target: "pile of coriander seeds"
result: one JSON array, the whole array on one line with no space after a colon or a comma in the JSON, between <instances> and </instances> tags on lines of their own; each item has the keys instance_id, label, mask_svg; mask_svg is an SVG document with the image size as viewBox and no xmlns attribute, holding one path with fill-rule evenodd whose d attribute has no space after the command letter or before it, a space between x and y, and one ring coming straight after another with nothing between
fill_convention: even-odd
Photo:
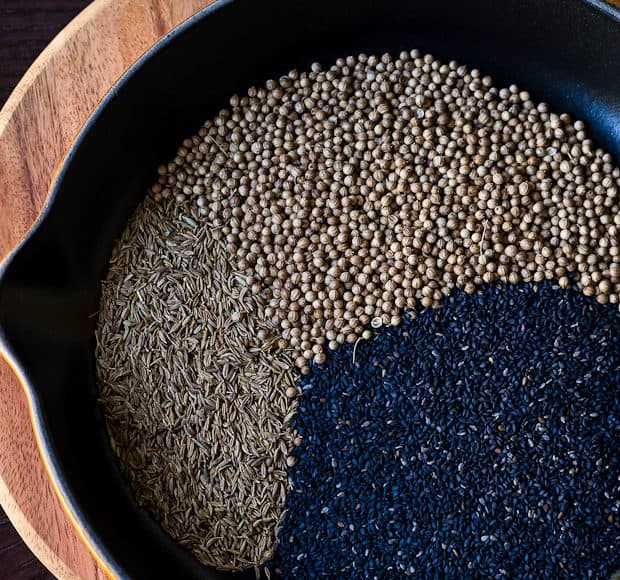
<instances>
[{"instance_id":1,"label":"pile of coriander seeds","mask_svg":"<svg viewBox=\"0 0 620 580\"><path fill-rule=\"evenodd\" d=\"M347 57L326 70L315 64L310 72L293 72L258 89L251 88L246 97L231 97L229 109L223 110L180 149L173 162L160 168L161 177L153 189L155 200L173 197L180 203L197 204L203 217L226 243L240 270L251 277L252 291L267 300L267 315L279 324L283 340L296 354L296 365L307 373L307 361L324 362L326 350L357 339L368 324L398 325L403 308L433 307L457 285L472 293L478 285L498 280L513 283L558 279L564 288L573 281L587 294L602 302L619 303L620 253L618 245L620 169L588 139L582 122L549 112L547 104L535 104L528 93L513 86L498 91L489 78L454 62L444 64L414 50L393 59L390 55Z\"/></svg>"},{"instance_id":2,"label":"pile of coriander seeds","mask_svg":"<svg viewBox=\"0 0 620 580\"><path fill-rule=\"evenodd\" d=\"M583 123L557 114L515 86L498 90L487 76L454 62L444 63L414 50L396 55L345 57L327 69L315 63L309 71L293 71L237 97L182 145L173 161L158 168L159 176L117 246L102 294L97 353L101 400L115 451L140 503L152 513L170 535L205 563L228 571L262 565L273 556L290 486L287 470L295 469L295 447L303 444L294 424L300 375L329 362L330 352L373 336L369 329L400 325L403 317L436 306L457 287L470 294L491 283L525 284L553 281L563 289L575 286L588 298L614 309L620 300L620 249L618 245L620 170L588 137Z\"/></svg>"}]
</instances>

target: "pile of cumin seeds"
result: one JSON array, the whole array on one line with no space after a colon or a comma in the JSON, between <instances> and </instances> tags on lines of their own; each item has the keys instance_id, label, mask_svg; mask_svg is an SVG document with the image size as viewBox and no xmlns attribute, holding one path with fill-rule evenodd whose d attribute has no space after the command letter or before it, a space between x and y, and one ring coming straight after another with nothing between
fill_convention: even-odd
<instances>
[{"instance_id":1,"label":"pile of cumin seeds","mask_svg":"<svg viewBox=\"0 0 620 580\"><path fill-rule=\"evenodd\" d=\"M277 348L261 299L249 294L245 278L234 271L220 241L215 240L207 225L201 224L184 209L146 199L135 213L114 250L110 271L103 285L96 339L97 374L102 405L113 449L140 505L149 510L172 538L206 564L225 570L237 570L259 565L271 557L288 489L286 462L295 440L290 424L297 406L290 353Z\"/></svg>"}]
</instances>

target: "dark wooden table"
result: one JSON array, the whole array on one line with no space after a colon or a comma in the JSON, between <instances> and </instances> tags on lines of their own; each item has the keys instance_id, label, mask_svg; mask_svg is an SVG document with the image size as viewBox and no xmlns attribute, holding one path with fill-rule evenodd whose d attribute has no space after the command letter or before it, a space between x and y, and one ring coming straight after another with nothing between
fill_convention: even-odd
<instances>
[{"instance_id":1,"label":"dark wooden table","mask_svg":"<svg viewBox=\"0 0 620 580\"><path fill-rule=\"evenodd\" d=\"M80 11L88 4L90 0L0 0L0 109L14 87L35 58L60 30ZM54 578L46 569L31 553L0 509L0 579L13 580L46 580Z\"/></svg>"}]
</instances>

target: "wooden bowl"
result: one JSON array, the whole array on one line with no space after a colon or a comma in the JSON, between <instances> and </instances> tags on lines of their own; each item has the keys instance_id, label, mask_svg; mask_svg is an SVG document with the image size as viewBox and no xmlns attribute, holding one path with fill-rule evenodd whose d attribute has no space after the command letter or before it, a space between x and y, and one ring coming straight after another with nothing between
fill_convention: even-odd
<instances>
[{"instance_id":1,"label":"wooden bowl","mask_svg":"<svg viewBox=\"0 0 620 580\"><path fill-rule=\"evenodd\" d=\"M492 74L498 84L518 83L535 97L587 121L593 138L618 158L620 148L620 12L599 2L574 0L491 0L415 2L366 0L295 2L283 0L221 0L180 26L141 58L120 80L94 112L70 150L55 179L47 205L32 230L2 266L0 273L0 339L2 350L27 390L41 451L63 501L91 547L108 571L122 577L151 578L216 578L226 576L201 566L190 554L176 545L135 501L114 460L95 399L94 332L101 280L105 275L112 246L155 173L156 164L172 157L180 140L195 131L202 121L226 104L228 95L297 67L306 67L316 59L326 64L345 54L394 52L415 47L428 51L446 61L454 59Z\"/></svg>"}]
</instances>

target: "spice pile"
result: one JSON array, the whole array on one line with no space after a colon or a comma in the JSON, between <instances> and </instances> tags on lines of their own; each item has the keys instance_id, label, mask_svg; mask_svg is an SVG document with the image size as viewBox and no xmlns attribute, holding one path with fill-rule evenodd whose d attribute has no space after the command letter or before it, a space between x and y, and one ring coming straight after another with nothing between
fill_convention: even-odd
<instances>
[{"instance_id":1,"label":"spice pile","mask_svg":"<svg viewBox=\"0 0 620 580\"><path fill-rule=\"evenodd\" d=\"M246 280L232 268L221 243L211 237L210 229L170 203L161 205L147 199L138 209L116 247L108 276L103 286L97 338L97 368L101 401L113 449L135 492L137 500L153 514L171 536L207 564L226 569L239 569L257 565L271 557L289 486L286 461L294 441L289 424L297 408L292 361L288 353L277 349L261 298L249 295Z\"/></svg>"},{"instance_id":2,"label":"spice pile","mask_svg":"<svg viewBox=\"0 0 620 580\"><path fill-rule=\"evenodd\" d=\"M299 382L303 392L295 422L303 439L297 465L291 472L294 488L290 493L274 566L287 578L362 577L554 578L563 576L609 578L620 566L620 312L615 308L602 306L574 290L543 285L491 286L471 296L457 289L438 309L425 311L414 320L407 316L397 328L384 329L372 340L358 344L353 363L353 347L347 345Z\"/></svg>"},{"instance_id":3,"label":"spice pile","mask_svg":"<svg viewBox=\"0 0 620 580\"><path fill-rule=\"evenodd\" d=\"M227 571L259 566L273 557L286 502L291 509L278 549L282 571L359 570L370 576L391 565L395 573L454 570L501 575L500 552L516 571L606 566L612 557L607 551L595 556L588 535L609 546L610 525L617 530L618 489L611 489L616 458L601 453L602 464L589 464L583 447L618 438L618 402L610 393L609 356L618 356L618 336L602 329L620 303L620 169L588 137L583 123L555 113L514 86L497 90L489 78L454 62L442 63L415 50L397 55L346 57L327 70L315 63L308 72L293 71L237 97L182 145L173 161L158 168L159 176L116 247L102 294L97 336L97 370L101 399L114 451L139 500L174 538L205 563ZM542 311L562 312L544 329L523 309L524 299ZM485 284L544 284L537 295L531 286L497 293ZM300 383L307 389L298 420L304 439L293 428ZM445 309L424 314L419 324L410 319L444 300L460 288ZM331 490L349 460L351 481ZM568 559L567 550L583 541L582 554ZM510 489L518 496L514 504L501 504ZM427 335L435 327L454 342ZM387 488L367 488L383 475ZM480 303L498 316L491 324ZM567 295L544 285L552 279ZM513 548L518 534L528 549ZM358 485L358 501L346 495ZM534 536L542 542L531 557ZM453 512L457 495L465 507ZM572 502L584 508L569 515ZM589 328L585 314L596 313Z\"/></svg>"},{"instance_id":4,"label":"spice pile","mask_svg":"<svg viewBox=\"0 0 620 580\"><path fill-rule=\"evenodd\" d=\"M436 306L455 286L471 292L482 283L497 280L513 283L557 279L564 289L573 279L585 294L605 303L618 303L620 291L620 249L618 244L620 169L611 165L611 158L588 139L582 122L554 113L515 86L499 90L488 78L453 61L446 64L413 50L393 58L389 55L346 57L325 71L316 63L310 72L294 72L230 99L230 107L203 125L197 136L185 142L173 162L160 168L160 179L151 190L155 199L175 198L179 204L195 205L225 242L239 269L252 278L252 291L268 300L266 315L279 324L283 340L296 352L296 365L307 373L307 362L325 363L327 350L356 340L373 318L385 325L399 324L404 308Z\"/></svg>"}]
</instances>

